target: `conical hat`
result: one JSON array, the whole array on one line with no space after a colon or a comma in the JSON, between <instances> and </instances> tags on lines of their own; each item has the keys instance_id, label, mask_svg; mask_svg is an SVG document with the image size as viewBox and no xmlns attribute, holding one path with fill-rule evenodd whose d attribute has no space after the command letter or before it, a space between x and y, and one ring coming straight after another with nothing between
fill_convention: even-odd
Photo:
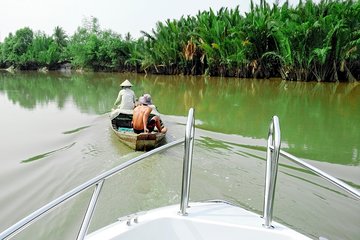
<instances>
[{"instance_id":1,"label":"conical hat","mask_svg":"<svg viewBox=\"0 0 360 240\"><path fill-rule=\"evenodd\" d=\"M132 87L133 86L130 82L130 81L126 79L126 80L119 85L122 87Z\"/></svg>"}]
</instances>

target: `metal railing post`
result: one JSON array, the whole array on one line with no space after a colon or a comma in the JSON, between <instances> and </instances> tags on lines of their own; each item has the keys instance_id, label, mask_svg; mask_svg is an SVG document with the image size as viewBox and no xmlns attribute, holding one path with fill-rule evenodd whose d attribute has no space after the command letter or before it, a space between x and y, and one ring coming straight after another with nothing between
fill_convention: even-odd
<instances>
[{"instance_id":1,"label":"metal railing post","mask_svg":"<svg viewBox=\"0 0 360 240\"><path fill-rule=\"evenodd\" d=\"M281 140L280 139L280 128L278 116L274 116L270 125L268 136L267 150L266 178L265 184L264 199L263 219L265 220L264 227L271 228L271 224L273 216L273 209L275 190L276 182L278 167L278 161L279 157Z\"/></svg>"},{"instance_id":2,"label":"metal railing post","mask_svg":"<svg viewBox=\"0 0 360 240\"><path fill-rule=\"evenodd\" d=\"M96 184L95 187L92 197L90 201L80 229L77 238L77 240L83 240L85 237L87 233L96 205L102 186L105 180L103 178L103 180Z\"/></svg>"},{"instance_id":3,"label":"metal railing post","mask_svg":"<svg viewBox=\"0 0 360 240\"><path fill-rule=\"evenodd\" d=\"M189 198L190 186L191 176L192 160L193 154L194 134L195 130L194 123L194 109L191 108L189 111L186 128L185 134L184 157L183 163L182 186L181 199L180 206L180 210L179 214L183 215L187 215L186 210L188 206Z\"/></svg>"}]
</instances>

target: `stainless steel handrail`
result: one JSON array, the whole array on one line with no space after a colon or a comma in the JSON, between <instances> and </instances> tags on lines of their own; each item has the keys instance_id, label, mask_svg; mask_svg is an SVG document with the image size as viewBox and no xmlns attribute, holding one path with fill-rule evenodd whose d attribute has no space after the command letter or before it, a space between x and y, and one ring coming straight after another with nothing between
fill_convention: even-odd
<instances>
[{"instance_id":1,"label":"stainless steel handrail","mask_svg":"<svg viewBox=\"0 0 360 240\"><path fill-rule=\"evenodd\" d=\"M321 170L290 154L282 150L280 150L280 155L285 157L298 165L302 166L302 167L307 169L338 187L342 189L350 194L359 200L360 200L360 191L354 188L342 181L332 176Z\"/></svg>"},{"instance_id":2,"label":"stainless steel handrail","mask_svg":"<svg viewBox=\"0 0 360 240\"><path fill-rule=\"evenodd\" d=\"M307 169L326 180L338 187L344 190L356 198L360 200L360 192L342 181L330 175L319 169L280 149L281 142L280 131L280 126L278 117L274 116L270 124L268 138L267 153L266 178L265 187L263 216L265 222L263 227L272 228L271 224L273 215L273 207L275 190L278 167L278 160L280 155L303 167Z\"/></svg>"},{"instance_id":3,"label":"stainless steel handrail","mask_svg":"<svg viewBox=\"0 0 360 240\"><path fill-rule=\"evenodd\" d=\"M96 204L99 195L103 184L106 179L124 170L130 166L153 155L181 144L185 142L185 140L192 144L193 139L191 140L187 137L172 142L154 149L130 160L112 169L107 171L88 181L61 196L42 207L16 223L2 232L0 234L0 239L3 240L12 237L27 228L32 223L40 219L40 218L68 200L80 193L96 185L95 189L87 209L78 234L77 239L82 240L86 235ZM185 148L185 152L189 155L183 159L188 159L192 153L192 146L188 143ZM190 109L187 123L194 124L193 113L193 109ZM194 134L194 126L189 127L187 124L186 129L186 134L191 128L191 132L190 136L193 138Z\"/></svg>"},{"instance_id":4,"label":"stainless steel handrail","mask_svg":"<svg viewBox=\"0 0 360 240\"><path fill-rule=\"evenodd\" d=\"M82 222L80 230L77 237L77 240L81 240L85 238L86 235L92 218L97 202L99 196L102 188L103 182L104 184L105 179L104 179L95 185L95 189L94 191L88 207L84 218Z\"/></svg>"},{"instance_id":5,"label":"stainless steel handrail","mask_svg":"<svg viewBox=\"0 0 360 240\"><path fill-rule=\"evenodd\" d=\"M264 226L270 229L273 216L273 211L274 197L276 182L278 167L278 162L281 142L280 131L280 126L278 117L274 116L271 122L268 135L267 150L267 160L265 181L264 200L264 207L263 216L265 221Z\"/></svg>"},{"instance_id":6,"label":"stainless steel handrail","mask_svg":"<svg viewBox=\"0 0 360 240\"><path fill-rule=\"evenodd\" d=\"M192 162L193 153L194 135L194 110L190 108L189 114L185 135L184 156L183 165L182 184L182 188L180 206L180 212L178 212L182 215L187 215L186 210L188 206L190 189L191 176Z\"/></svg>"}]
</instances>

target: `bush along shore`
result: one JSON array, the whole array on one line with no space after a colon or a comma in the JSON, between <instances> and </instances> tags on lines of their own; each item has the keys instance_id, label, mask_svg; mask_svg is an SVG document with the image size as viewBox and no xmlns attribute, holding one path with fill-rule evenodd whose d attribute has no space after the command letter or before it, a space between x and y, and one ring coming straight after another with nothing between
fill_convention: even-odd
<instances>
[{"instance_id":1,"label":"bush along shore","mask_svg":"<svg viewBox=\"0 0 360 240\"><path fill-rule=\"evenodd\" d=\"M97 18L84 19L83 24L69 37L62 28L57 25L51 37L40 31L35 32L28 27L16 30L15 34L10 33L0 44L0 68L7 68L11 70L42 70L75 69L97 71L130 72L161 74L203 75L248 78L259 78L280 77L285 80L298 81L340 81L351 82L360 80L360 1L323 0L316 4L310 0L304 1L300 0L296 6L292 6L287 3L270 5L264 0L257 4L252 3L249 13L241 14L239 8L231 9L223 8L216 12L212 10L200 12L195 16L188 16L156 23L151 33L142 31L142 37L134 39L129 33L122 35L110 30L102 30Z\"/></svg>"}]
</instances>

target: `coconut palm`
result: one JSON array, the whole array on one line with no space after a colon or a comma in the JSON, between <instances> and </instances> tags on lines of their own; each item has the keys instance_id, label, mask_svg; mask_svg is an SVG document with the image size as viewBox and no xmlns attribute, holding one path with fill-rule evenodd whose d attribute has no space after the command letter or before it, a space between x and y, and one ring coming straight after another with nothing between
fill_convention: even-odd
<instances>
[{"instance_id":1,"label":"coconut palm","mask_svg":"<svg viewBox=\"0 0 360 240\"><path fill-rule=\"evenodd\" d=\"M61 27L57 26L54 29L53 38L56 44L61 48L66 46L67 44L68 37L65 32Z\"/></svg>"}]
</instances>

